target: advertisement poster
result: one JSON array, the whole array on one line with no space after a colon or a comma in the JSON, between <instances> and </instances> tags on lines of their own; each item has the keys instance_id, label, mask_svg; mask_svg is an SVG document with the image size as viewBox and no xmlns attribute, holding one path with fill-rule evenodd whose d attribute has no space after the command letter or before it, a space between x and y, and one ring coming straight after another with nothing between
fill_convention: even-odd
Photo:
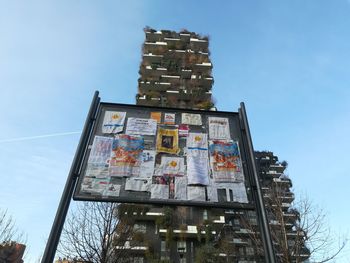
<instances>
[{"instance_id":1,"label":"advertisement poster","mask_svg":"<svg viewBox=\"0 0 350 263\"><path fill-rule=\"evenodd\" d=\"M215 182L234 182L243 178L242 165L238 145L238 143L232 140L209 140L209 151L211 168L213 173L213 178Z\"/></svg>"},{"instance_id":2,"label":"advertisement poster","mask_svg":"<svg viewBox=\"0 0 350 263\"><path fill-rule=\"evenodd\" d=\"M157 170L157 175L164 175L179 176L183 176L185 175L185 171L184 158L182 157L176 157L162 156L161 160L161 164Z\"/></svg>"},{"instance_id":3,"label":"advertisement poster","mask_svg":"<svg viewBox=\"0 0 350 263\"><path fill-rule=\"evenodd\" d=\"M153 119L133 118L128 118L126 130L126 134L133 135L155 135L156 133L157 125L157 121Z\"/></svg>"},{"instance_id":4,"label":"advertisement poster","mask_svg":"<svg viewBox=\"0 0 350 263\"><path fill-rule=\"evenodd\" d=\"M118 135L113 141L112 150L109 171L111 176L121 177L125 176L138 175L139 173L139 169L141 161L140 157L144 146L144 139L140 136Z\"/></svg>"},{"instance_id":5,"label":"advertisement poster","mask_svg":"<svg viewBox=\"0 0 350 263\"><path fill-rule=\"evenodd\" d=\"M201 115L199 114L182 113L182 119L181 123L183 124L194 125L202 125Z\"/></svg>"},{"instance_id":6,"label":"advertisement poster","mask_svg":"<svg viewBox=\"0 0 350 263\"><path fill-rule=\"evenodd\" d=\"M178 130L176 129L168 129L160 128L158 129L157 142L157 152L161 152L165 153L176 154L179 152L178 143Z\"/></svg>"},{"instance_id":7,"label":"advertisement poster","mask_svg":"<svg viewBox=\"0 0 350 263\"><path fill-rule=\"evenodd\" d=\"M138 176L143 177L152 177L153 173L154 173L155 159L156 152L153 150L144 150L141 154L140 175Z\"/></svg>"},{"instance_id":8,"label":"advertisement poster","mask_svg":"<svg viewBox=\"0 0 350 263\"><path fill-rule=\"evenodd\" d=\"M208 117L209 133L209 138L212 139L231 139L230 136L229 122L228 118L212 117Z\"/></svg>"},{"instance_id":9,"label":"advertisement poster","mask_svg":"<svg viewBox=\"0 0 350 263\"><path fill-rule=\"evenodd\" d=\"M119 133L123 131L124 124L125 120L126 112L108 111L106 111L104 117L102 127L102 132L108 134L110 134Z\"/></svg>"},{"instance_id":10,"label":"advertisement poster","mask_svg":"<svg viewBox=\"0 0 350 263\"><path fill-rule=\"evenodd\" d=\"M156 123L161 123L161 112L151 112L150 118L155 120L158 122Z\"/></svg>"},{"instance_id":11,"label":"advertisement poster","mask_svg":"<svg viewBox=\"0 0 350 263\"><path fill-rule=\"evenodd\" d=\"M169 125L174 125L175 123L175 113L165 113L164 116L164 124Z\"/></svg>"},{"instance_id":12,"label":"advertisement poster","mask_svg":"<svg viewBox=\"0 0 350 263\"><path fill-rule=\"evenodd\" d=\"M189 133L187 140L187 156L189 157L204 158L208 158L208 145L207 134L201 133Z\"/></svg>"},{"instance_id":13,"label":"advertisement poster","mask_svg":"<svg viewBox=\"0 0 350 263\"><path fill-rule=\"evenodd\" d=\"M200 158L188 157L187 160L187 170L188 184L195 184L208 185L209 183L208 172L209 169L208 158Z\"/></svg>"}]
</instances>

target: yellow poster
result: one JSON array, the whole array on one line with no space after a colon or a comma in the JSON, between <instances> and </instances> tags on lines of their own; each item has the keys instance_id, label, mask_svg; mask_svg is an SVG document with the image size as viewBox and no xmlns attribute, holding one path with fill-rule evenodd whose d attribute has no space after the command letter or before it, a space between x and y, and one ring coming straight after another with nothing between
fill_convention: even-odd
<instances>
[{"instance_id":1,"label":"yellow poster","mask_svg":"<svg viewBox=\"0 0 350 263\"><path fill-rule=\"evenodd\" d=\"M176 154L179 152L178 141L178 129L168 129L160 128L158 129L157 142L157 151L160 152L168 153L172 154Z\"/></svg>"}]
</instances>

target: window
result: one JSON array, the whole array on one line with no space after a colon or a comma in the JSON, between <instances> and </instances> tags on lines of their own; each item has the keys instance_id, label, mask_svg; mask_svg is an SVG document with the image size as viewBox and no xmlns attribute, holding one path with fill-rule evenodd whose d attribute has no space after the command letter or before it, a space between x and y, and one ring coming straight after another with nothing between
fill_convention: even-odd
<instances>
[{"instance_id":1,"label":"window","mask_svg":"<svg viewBox=\"0 0 350 263\"><path fill-rule=\"evenodd\" d=\"M203 211L203 220L208 220L208 212L205 208Z\"/></svg>"},{"instance_id":2,"label":"window","mask_svg":"<svg viewBox=\"0 0 350 263\"><path fill-rule=\"evenodd\" d=\"M179 253L186 253L186 241L178 241L177 244L177 248Z\"/></svg>"}]
</instances>

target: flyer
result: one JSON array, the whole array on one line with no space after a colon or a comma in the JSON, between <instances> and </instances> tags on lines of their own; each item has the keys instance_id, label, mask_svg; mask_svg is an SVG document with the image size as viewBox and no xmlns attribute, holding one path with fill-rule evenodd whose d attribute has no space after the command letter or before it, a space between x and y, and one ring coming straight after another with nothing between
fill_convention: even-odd
<instances>
[{"instance_id":1,"label":"flyer","mask_svg":"<svg viewBox=\"0 0 350 263\"><path fill-rule=\"evenodd\" d=\"M248 203L248 200L246 192L245 184L243 183L219 183L215 185L216 189L224 189L226 192L226 201L231 202Z\"/></svg>"},{"instance_id":2,"label":"flyer","mask_svg":"<svg viewBox=\"0 0 350 263\"><path fill-rule=\"evenodd\" d=\"M125 190L130 191L134 191L149 192L150 190L150 186L152 182L152 179L150 178L126 178L125 189Z\"/></svg>"},{"instance_id":3,"label":"flyer","mask_svg":"<svg viewBox=\"0 0 350 263\"><path fill-rule=\"evenodd\" d=\"M208 158L197 158L189 156L187 158L187 170L188 184L195 184L208 185L209 183L209 176L208 178L209 172L209 167Z\"/></svg>"},{"instance_id":4,"label":"flyer","mask_svg":"<svg viewBox=\"0 0 350 263\"><path fill-rule=\"evenodd\" d=\"M176 129L168 129L160 128L158 129L157 140L157 152L161 152L165 153L176 154L179 152L178 141L178 130Z\"/></svg>"},{"instance_id":5,"label":"flyer","mask_svg":"<svg viewBox=\"0 0 350 263\"><path fill-rule=\"evenodd\" d=\"M197 201L206 201L205 191L205 187L193 186L187 186L187 194L188 200Z\"/></svg>"},{"instance_id":6,"label":"flyer","mask_svg":"<svg viewBox=\"0 0 350 263\"><path fill-rule=\"evenodd\" d=\"M213 202L218 202L218 196L217 187L210 185L211 186L207 186L207 189L208 201Z\"/></svg>"},{"instance_id":7,"label":"flyer","mask_svg":"<svg viewBox=\"0 0 350 263\"><path fill-rule=\"evenodd\" d=\"M153 119L133 118L129 117L127 122L126 131L125 133L129 135L155 135L156 133L157 125L157 121Z\"/></svg>"},{"instance_id":8,"label":"flyer","mask_svg":"<svg viewBox=\"0 0 350 263\"><path fill-rule=\"evenodd\" d=\"M183 157L176 157L162 156L161 159L161 164L157 170L156 174L159 175L165 175L180 176L184 176L185 172L185 168L184 159Z\"/></svg>"},{"instance_id":9,"label":"flyer","mask_svg":"<svg viewBox=\"0 0 350 263\"><path fill-rule=\"evenodd\" d=\"M111 158L110 162L109 171L111 176L121 177L126 176L133 176L131 175L137 176L139 173L139 169L141 161L140 157L144 146L144 142L142 136L117 135L113 141Z\"/></svg>"},{"instance_id":10,"label":"flyer","mask_svg":"<svg viewBox=\"0 0 350 263\"><path fill-rule=\"evenodd\" d=\"M176 177L175 180L175 192L174 199L181 200L187 200L187 178L185 177Z\"/></svg>"},{"instance_id":11,"label":"flyer","mask_svg":"<svg viewBox=\"0 0 350 263\"><path fill-rule=\"evenodd\" d=\"M102 133L110 134L119 133L123 131L124 124L125 120L126 112L110 111L106 111L104 117L102 125Z\"/></svg>"},{"instance_id":12,"label":"flyer","mask_svg":"<svg viewBox=\"0 0 350 263\"><path fill-rule=\"evenodd\" d=\"M209 149L210 163L213 174L214 182L236 182L244 179L242 168L242 164L241 160L238 146L238 142L231 140L209 140Z\"/></svg>"},{"instance_id":13,"label":"flyer","mask_svg":"<svg viewBox=\"0 0 350 263\"><path fill-rule=\"evenodd\" d=\"M169 187L168 185L156 184L151 184L151 199L169 199Z\"/></svg>"},{"instance_id":14,"label":"flyer","mask_svg":"<svg viewBox=\"0 0 350 263\"><path fill-rule=\"evenodd\" d=\"M86 169L85 175L86 177L105 178L109 177L109 168L108 164L89 163L88 162Z\"/></svg>"},{"instance_id":15,"label":"flyer","mask_svg":"<svg viewBox=\"0 0 350 263\"><path fill-rule=\"evenodd\" d=\"M113 139L112 137L95 136L94 139L90 153L88 161L89 164L93 163L96 164L108 164L111 154Z\"/></svg>"},{"instance_id":16,"label":"flyer","mask_svg":"<svg viewBox=\"0 0 350 263\"><path fill-rule=\"evenodd\" d=\"M119 196L120 192L121 185L117 184L115 184L109 183L106 188L104 192L103 193L104 196L108 196L117 197Z\"/></svg>"},{"instance_id":17,"label":"flyer","mask_svg":"<svg viewBox=\"0 0 350 263\"><path fill-rule=\"evenodd\" d=\"M179 127L179 137L187 137L189 133L189 125L185 124L180 124Z\"/></svg>"},{"instance_id":18,"label":"flyer","mask_svg":"<svg viewBox=\"0 0 350 263\"><path fill-rule=\"evenodd\" d=\"M182 119L181 123L183 124L194 125L202 125L201 115L199 114L182 113Z\"/></svg>"},{"instance_id":19,"label":"flyer","mask_svg":"<svg viewBox=\"0 0 350 263\"><path fill-rule=\"evenodd\" d=\"M174 125L175 123L175 113L165 113L164 116L164 124L169 125Z\"/></svg>"},{"instance_id":20,"label":"flyer","mask_svg":"<svg viewBox=\"0 0 350 263\"><path fill-rule=\"evenodd\" d=\"M161 112L151 112L150 117L150 118L155 120L158 122L156 123L161 123Z\"/></svg>"},{"instance_id":21,"label":"flyer","mask_svg":"<svg viewBox=\"0 0 350 263\"><path fill-rule=\"evenodd\" d=\"M140 177L144 177L149 178L147 177L152 177L154 170L155 158L156 152L152 150L144 150L141 154L140 159L141 157L140 172Z\"/></svg>"},{"instance_id":22,"label":"flyer","mask_svg":"<svg viewBox=\"0 0 350 263\"><path fill-rule=\"evenodd\" d=\"M208 117L209 133L209 138L212 139L231 139L229 126L229 122L228 118L214 117Z\"/></svg>"},{"instance_id":23,"label":"flyer","mask_svg":"<svg viewBox=\"0 0 350 263\"><path fill-rule=\"evenodd\" d=\"M193 157L204 158L208 158L208 145L207 134L201 133L189 133L187 140L187 156Z\"/></svg>"}]
</instances>

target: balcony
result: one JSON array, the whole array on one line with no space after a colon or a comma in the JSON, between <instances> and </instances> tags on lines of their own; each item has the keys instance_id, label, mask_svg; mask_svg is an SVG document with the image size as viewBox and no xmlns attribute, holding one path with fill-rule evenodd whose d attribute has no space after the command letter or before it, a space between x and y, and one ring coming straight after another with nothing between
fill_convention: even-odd
<instances>
[{"instance_id":1,"label":"balcony","mask_svg":"<svg viewBox=\"0 0 350 263\"><path fill-rule=\"evenodd\" d=\"M160 63L163 58L163 55L157 55L150 53L146 53L148 54L143 54L143 58L146 62L153 63Z\"/></svg>"},{"instance_id":2,"label":"balcony","mask_svg":"<svg viewBox=\"0 0 350 263\"><path fill-rule=\"evenodd\" d=\"M161 32L146 32L146 41L149 42L156 42L162 40L163 37Z\"/></svg>"}]
</instances>

